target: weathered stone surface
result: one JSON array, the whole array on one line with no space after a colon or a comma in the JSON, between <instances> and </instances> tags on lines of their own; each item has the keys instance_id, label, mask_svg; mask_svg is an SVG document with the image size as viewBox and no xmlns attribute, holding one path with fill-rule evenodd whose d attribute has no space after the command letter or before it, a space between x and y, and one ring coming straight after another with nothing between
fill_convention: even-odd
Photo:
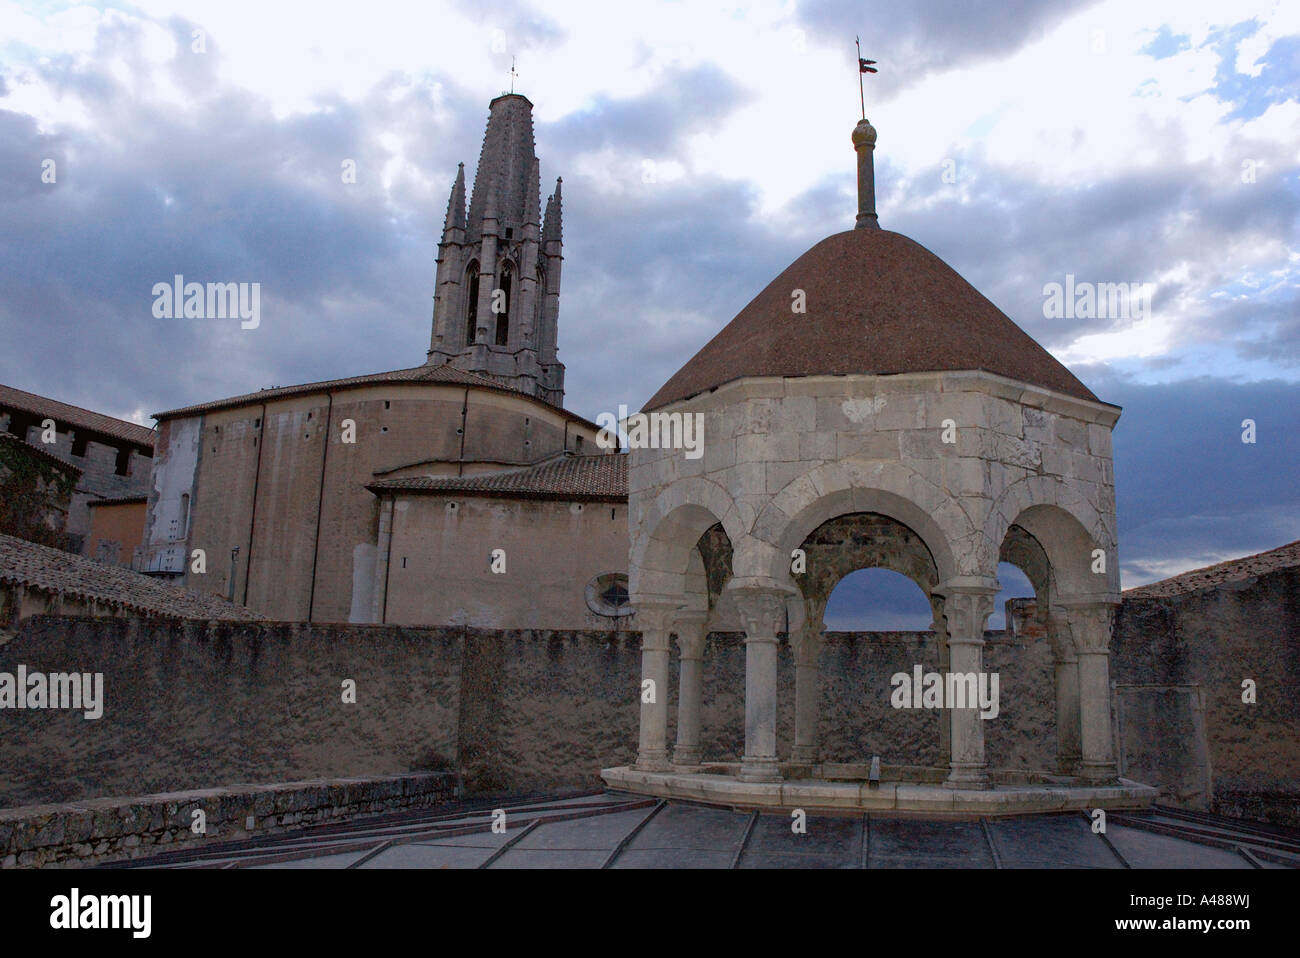
<instances>
[{"instance_id":1,"label":"weathered stone surface","mask_svg":"<svg viewBox=\"0 0 1300 958\"><path fill-rule=\"evenodd\" d=\"M45 805L6 809L0 815L16 827L0 833L1 867L62 865L77 866L130 858L164 844L195 846L211 840L226 840L248 834L248 823L241 814L266 788L234 786L224 789L205 789L186 794L150 795L97 800L95 807L105 814L95 818L96 830L74 838L64 824L87 819L87 804L54 810ZM258 832L272 832L301 823L443 804L459 795L459 778L452 772L412 774L367 780L333 780L281 783L271 789L280 804L301 810L256 823ZM180 806L202 808L206 814L206 835L192 833L188 815L183 823L167 822L171 811Z\"/></svg>"}]
</instances>

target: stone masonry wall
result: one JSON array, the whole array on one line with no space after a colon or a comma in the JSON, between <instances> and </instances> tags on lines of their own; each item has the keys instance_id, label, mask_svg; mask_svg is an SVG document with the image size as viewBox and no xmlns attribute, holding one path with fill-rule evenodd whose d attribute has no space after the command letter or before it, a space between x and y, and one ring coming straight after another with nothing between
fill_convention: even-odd
<instances>
[{"instance_id":1,"label":"stone masonry wall","mask_svg":"<svg viewBox=\"0 0 1300 958\"><path fill-rule=\"evenodd\" d=\"M416 770L460 769L469 792L500 793L599 785L598 770L634 760L638 717L640 637L638 632L490 630L112 620L36 615L23 623L17 638L0 647L0 670L104 672L104 717L87 721L80 712L46 710L0 711L0 807L228 785L232 782L268 783L333 776L380 775ZM886 763L937 760L938 725L934 712L900 712L889 707L889 676L918 664L936 668L933 636L929 633L829 634L824 664L822 733L829 759L850 760L879 753ZM998 764L1047 769L1052 761L1050 660L1045 640L989 635L988 664L1002 674L1002 715L986 729L990 759ZM744 647L738 634L717 633L708 638L703 741L708 759L737 760L743 751ZM783 639L780 660L780 742L788 752L793 722L793 658ZM356 681L356 705L342 703L341 682Z\"/></svg>"},{"instance_id":2,"label":"stone masonry wall","mask_svg":"<svg viewBox=\"0 0 1300 958\"><path fill-rule=\"evenodd\" d=\"M1112 681L1142 687L1150 697L1162 696L1169 687L1198 687L1204 702L1204 725L1212 789L1210 796L1188 796L1184 800L1219 813L1300 825L1300 624L1300 567L1289 567L1255 578L1165 598L1127 598L1121 608L1112 645ZM1195 759L1195 744L1185 718L1168 730L1169 739L1145 742L1146 750L1160 759L1142 768L1129 767L1132 777L1165 787L1179 779L1184 766ZM1256 703L1244 704L1242 682L1248 678L1256 684ZM1139 744L1160 734L1158 729L1128 728Z\"/></svg>"}]
</instances>

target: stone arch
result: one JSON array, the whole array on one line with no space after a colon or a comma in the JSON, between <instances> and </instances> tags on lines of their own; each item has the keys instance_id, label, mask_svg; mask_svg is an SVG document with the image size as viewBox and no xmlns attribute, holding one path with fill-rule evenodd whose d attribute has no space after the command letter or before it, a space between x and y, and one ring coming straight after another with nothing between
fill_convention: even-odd
<instances>
[{"instance_id":1,"label":"stone arch","mask_svg":"<svg viewBox=\"0 0 1300 958\"><path fill-rule=\"evenodd\" d=\"M1038 540L1020 525L1011 524L1000 545L998 560L1015 566L1025 574L1034 590L1040 616L1044 616L1055 595L1055 588L1052 583L1051 566L1046 551Z\"/></svg>"},{"instance_id":2,"label":"stone arch","mask_svg":"<svg viewBox=\"0 0 1300 958\"><path fill-rule=\"evenodd\" d=\"M902 523L920 538L933 558L940 582L967 571L968 562L961 562L954 552L954 543L973 541L977 528L953 498L909 468L899 463L848 460L828 463L791 482L771 499L754 523L755 536L775 546L772 568L763 571L782 582L792 582L789 568L790 554L811 532L830 519L853 513L877 513Z\"/></svg>"},{"instance_id":3,"label":"stone arch","mask_svg":"<svg viewBox=\"0 0 1300 958\"><path fill-rule=\"evenodd\" d=\"M700 556L697 546L702 536L712 527L720 523L733 545L743 534L732 499L720 485L706 479L690 478L673 483L643 509L641 522L632 543L630 559L630 583L635 602L648 596L681 597L688 591L688 572L704 573L703 564L696 568L692 565L692 555Z\"/></svg>"},{"instance_id":4,"label":"stone arch","mask_svg":"<svg viewBox=\"0 0 1300 958\"><path fill-rule=\"evenodd\" d=\"M919 534L897 519L878 513L849 513L828 520L809 533L798 547L806 551L807 573L793 576L807 603L815 607L824 607L833 591L846 576L861 569L879 568L898 573L915 583L928 598L941 580L932 554Z\"/></svg>"},{"instance_id":5,"label":"stone arch","mask_svg":"<svg viewBox=\"0 0 1300 958\"><path fill-rule=\"evenodd\" d=\"M1066 483L1050 477L1032 475L1008 487L993 505L980 546L981 550L999 550L1013 524L1022 528L1038 542L1046 554L1054 581L1061 593L1067 595L1118 593L1118 564L1113 523ZM1092 572L1093 550L1098 548L1106 552L1106 571L1104 575Z\"/></svg>"}]
</instances>

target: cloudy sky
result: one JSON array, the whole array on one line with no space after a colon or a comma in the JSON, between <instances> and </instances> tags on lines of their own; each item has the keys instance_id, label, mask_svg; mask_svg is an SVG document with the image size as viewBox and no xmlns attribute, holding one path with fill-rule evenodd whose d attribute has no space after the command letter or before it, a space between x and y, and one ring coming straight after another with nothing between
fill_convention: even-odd
<instances>
[{"instance_id":1,"label":"cloudy sky","mask_svg":"<svg viewBox=\"0 0 1300 958\"><path fill-rule=\"evenodd\" d=\"M261 388L419 364L427 348L436 245L456 162L475 166L489 99L507 88L512 55L518 57L518 89L533 99L544 185L564 176L566 246L560 334L570 408L584 415L640 404L785 266L820 238L853 225L854 158L848 135L859 114L853 36L882 71L867 80L867 113L880 132L876 157L881 223L930 247L1123 413L1115 438L1123 581L1128 586L1300 538L1300 3L1112 1L663 3L474 3L139 2L135 3L0 2L0 382L141 422L157 410ZM151 287L174 276L261 283L263 322L155 319ZM1151 284L1151 309L1121 318L1047 318L1042 287L1069 275L1081 282ZM1257 421L1257 443L1241 443L1241 422ZM357 182L343 183L343 161L356 161Z\"/></svg>"}]
</instances>

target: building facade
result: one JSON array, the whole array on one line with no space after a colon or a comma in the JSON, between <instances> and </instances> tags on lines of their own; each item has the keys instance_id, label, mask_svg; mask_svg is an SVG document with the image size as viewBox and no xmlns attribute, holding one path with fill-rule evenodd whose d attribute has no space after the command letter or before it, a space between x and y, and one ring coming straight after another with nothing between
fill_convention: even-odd
<instances>
[{"instance_id":1,"label":"building facade","mask_svg":"<svg viewBox=\"0 0 1300 958\"><path fill-rule=\"evenodd\" d=\"M277 620L562 628L619 627L627 613L620 607L601 617L584 598L595 578L626 575L626 491L610 492L621 456L593 469L568 461L600 457L597 425L563 408L564 370L557 357L561 201L558 183L542 220L529 100L513 93L493 100L468 210L463 165L453 184L439 250L431 347L422 366L338 380L272 389L159 413L157 453L139 568L230 599ZM505 572L491 570L487 556L503 550ZM488 475L508 477L485 491L476 479ZM599 489L572 480L576 474L593 480Z\"/></svg>"},{"instance_id":2,"label":"building facade","mask_svg":"<svg viewBox=\"0 0 1300 958\"><path fill-rule=\"evenodd\" d=\"M88 556L91 525L90 502L143 494L149 487L155 433L150 428L0 384L0 433L7 433L75 467L80 475L69 502L65 527L67 550ZM138 537L128 547L128 554L139 542Z\"/></svg>"}]
</instances>

